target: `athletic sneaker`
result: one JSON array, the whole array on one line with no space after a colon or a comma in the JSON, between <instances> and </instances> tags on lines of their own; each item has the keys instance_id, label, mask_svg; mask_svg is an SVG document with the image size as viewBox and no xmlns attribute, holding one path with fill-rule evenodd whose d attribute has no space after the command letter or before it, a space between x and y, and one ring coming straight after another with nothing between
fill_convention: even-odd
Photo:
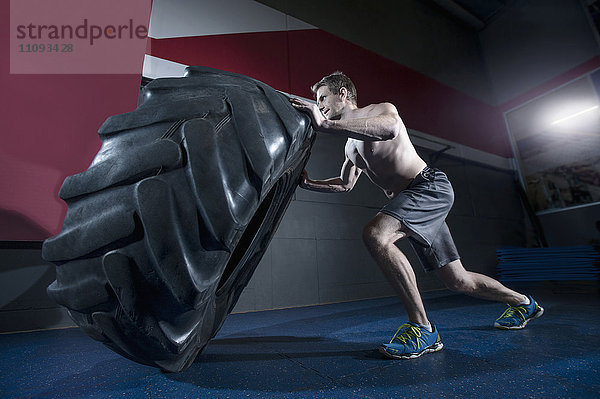
<instances>
[{"instance_id":1,"label":"athletic sneaker","mask_svg":"<svg viewBox=\"0 0 600 399\"><path fill-rule=\"evenodd\" d=\"M495 321L494 326L500 329L523 329L530 320L540 317L544 313L544 309L540 306L535 301L531 296L528 296L530 303L529 305L523 305L511 306Z\"/></svg>"},{"instance_id":2,"label":"athletic sneaker","mask_svg":"<svg viewBox=\"0 0 600 399\"><path fill-rule=\"evenodd\" d=\"M389 358L396 359L409 359L416 358L426 353L439 351L444 347L436 327L432 324L433 332L430 332L425 328L413 322L409 322L400 326L389 344L384 344L379 348L380 353Z\"/></svg>"}]
</instances>

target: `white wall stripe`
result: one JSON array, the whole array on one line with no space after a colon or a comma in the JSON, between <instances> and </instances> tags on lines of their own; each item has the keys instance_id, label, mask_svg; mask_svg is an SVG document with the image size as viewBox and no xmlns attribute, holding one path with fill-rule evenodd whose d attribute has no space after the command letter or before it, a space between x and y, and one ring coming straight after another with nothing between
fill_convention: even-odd
<instances>
[{"instance_id":1,"label":"white wall stripe","mask_svg":"<svg viewBox=\"0 0 600 399\"><path fill-rule=\"evenodd\" d=\"M152 56L146 54L144 58L143 69L142 76L153 79L168 77L182 77L185 71L186 65L175 62Z\"/></svg>"}]
</instances>

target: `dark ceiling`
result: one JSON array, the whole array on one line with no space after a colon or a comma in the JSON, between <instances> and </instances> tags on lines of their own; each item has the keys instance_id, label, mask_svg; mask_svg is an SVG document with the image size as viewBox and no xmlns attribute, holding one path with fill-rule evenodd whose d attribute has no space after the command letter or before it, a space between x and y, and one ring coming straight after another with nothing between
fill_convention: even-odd
<instances>
[{"instance_id":1,"label":"dark ceiling","mask_svg":"<svg viewBox=\"0 0 600 399\"><path fill-rule=\"evenodd\" d=\"M433 3L446 12L451 17L477 31L484 29L493 19L497 15L507 7L508 3L516 1L517 0L424 0Z\"/></svg>"},{"instance_id":2,"label":"dark ceiling","mask_svg":"<svg viewBox=\"0 0 600 399\"><path fill-rule=\"evenodd\" d=\"M505 7L509 0L454 0L455 4L456 3L483 22L486 23L492 18L501 10Z\"/></svg>"}]
</instances>

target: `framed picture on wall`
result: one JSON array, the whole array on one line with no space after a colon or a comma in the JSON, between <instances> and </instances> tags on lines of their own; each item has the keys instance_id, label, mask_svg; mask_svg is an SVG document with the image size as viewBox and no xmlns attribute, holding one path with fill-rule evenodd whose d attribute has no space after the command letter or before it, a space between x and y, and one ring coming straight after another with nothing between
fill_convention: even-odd
<instances>
[{"instance_id":1,"label":"framed picture on wall","mask_svg":"<svg viewBox=\"0 0 600 399\"><path fill-rule=\"evenodd\" d=\"M521 178L532 208L538 212L564 209L596 203L600 203L600 111L598 97L600 82L600 70L588 74L507 112L505 116Z\"/></svg>"}]
</instances>

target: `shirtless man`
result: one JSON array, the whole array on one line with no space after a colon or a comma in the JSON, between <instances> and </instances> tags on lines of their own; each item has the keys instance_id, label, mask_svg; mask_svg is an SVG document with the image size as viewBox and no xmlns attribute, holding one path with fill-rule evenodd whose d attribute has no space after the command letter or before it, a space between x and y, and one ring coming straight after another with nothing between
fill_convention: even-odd
<instances>
[{"instance_id":1,"label":"shirtless man","mask_svg":"<svg viewBox=\"0 0 600 399\"><path fill-rule=\"evenodd\" d=\"M381 346L380 352L387 357L395 359L415 358L427 353L441 350L443 345L436 327L428 320L417 285L414 272L408 260L394 243L407 237L426 271L435 273L449 289L476 297L508 303L509 307L494 323L495 327L503 329L521 329L532 319L543 315L543 310L532 298L509 289L490 277L465 270L463 266L445 221L453 203L454 192L446 176L441 170L430 168L418 154L410 141L407 131L394 105L387 103L372 104L361 108L357 106L356 90L351 80L341 72L336 72L323 78L311 88L316 97L316 104L297 98L290 98L291 104L297 109L309 114L316 131L349 137L345 146L345 160L342 166L340 176L324 180L310 180L305 170L300 186L305 189L322 192L346 192L352 189L363 172L384 191L390 201L364 228L363 239L367 248L401 299L408 317L408 322L400 326L390 342Z\"/></svg>"}]
</instances>

